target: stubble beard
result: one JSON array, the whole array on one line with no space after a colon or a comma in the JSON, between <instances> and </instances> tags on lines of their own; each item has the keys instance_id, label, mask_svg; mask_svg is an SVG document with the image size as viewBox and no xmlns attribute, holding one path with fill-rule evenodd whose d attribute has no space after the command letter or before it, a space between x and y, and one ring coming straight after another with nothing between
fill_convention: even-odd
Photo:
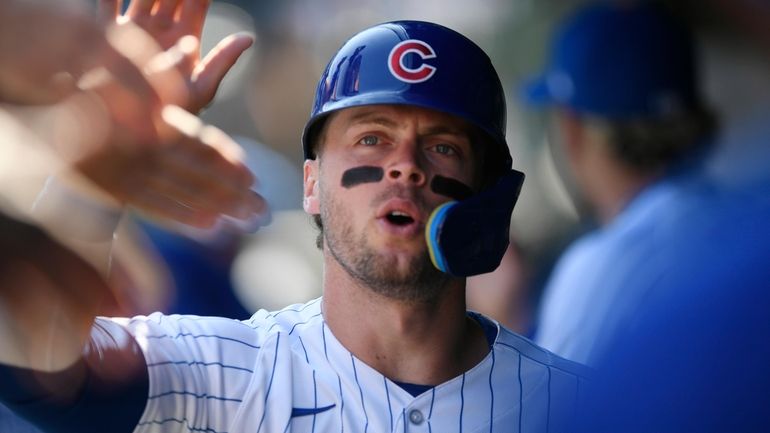
<instances>
[{"instance_id":1,"label":"stubble beard","mask_svg":"<svg viewBox=\"0 0 770 433\"><path fill-rule=\"evenodd\" d=\"M405 264L399 264L399 258L381 253L367 243L366 233L356 236L350 223L352 216L341 204L322 192L322 202L328 204L321 207L321 214L324 230L324 243L334 258L346 272L365 287L382 296L392 299L410 303L430 303L438 299L451 280L450 276L437 270L430 261L427 251L413 257Z\"/></svg>"}]
</instances>

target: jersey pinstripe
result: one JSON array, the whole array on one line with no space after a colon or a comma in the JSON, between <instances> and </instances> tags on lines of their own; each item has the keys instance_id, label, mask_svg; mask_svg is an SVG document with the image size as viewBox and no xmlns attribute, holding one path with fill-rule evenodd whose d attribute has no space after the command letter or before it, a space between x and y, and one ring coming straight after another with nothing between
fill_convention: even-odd
<instances>
[{"instance_id":1,"label":"jersey pinstripe","mask_svg":"<svg viewBox=\"0 0 770 433\"><path fill-rule=\"evenodd\" d=\"M150 378L150 388L147 405L135 433L182 432L238 433L243 432L468 432L539 432L562 431L571 418L586 372L585 367L565 360L502 328L483 316L473 316L488 326L497 327L498 332L489 355L472 369L415 397L347 351L331 333L322 316L320 298L303 305L295 305L276 312L259 311L248 321L239 321L222 318L152 314L129 319L98 319L97 324L109 328L117 323L129 329L144 351Z\"/></svg>"}]
</instances>

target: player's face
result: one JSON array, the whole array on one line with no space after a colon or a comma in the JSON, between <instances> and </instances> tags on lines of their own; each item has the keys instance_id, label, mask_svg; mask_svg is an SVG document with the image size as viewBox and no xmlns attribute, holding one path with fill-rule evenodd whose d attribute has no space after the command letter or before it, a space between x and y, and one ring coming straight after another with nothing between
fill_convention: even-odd
<instances>
[{"instance_id":1,"label":"player's face","mask_svg":"<svg viewBox=\"0 0 770 433\"><path fill-rule=\"evenodd\" d=\"M447 276L434 268L429 259L424 234L425 226L433 209L452 198L433 191L430 182L437 176L452 179L468 186L474 186L476 160L467 123L457 117L422 108L392 105L380 105L345 109L334 114L327 122L323 143L317 160L306 163L306 196L310 197L310 206L306 205L306 210L320 212L324 227L325 251L352 276L378 292L394 298L409 300L431 299L448 280Z\"/></svg>"}]
</instances>

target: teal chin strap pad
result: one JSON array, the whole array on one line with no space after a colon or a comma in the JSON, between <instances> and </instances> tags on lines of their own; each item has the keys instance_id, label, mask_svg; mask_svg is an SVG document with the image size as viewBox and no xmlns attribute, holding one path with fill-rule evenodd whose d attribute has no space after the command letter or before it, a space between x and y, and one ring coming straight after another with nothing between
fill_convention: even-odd
<instances>
[{"instance_id":1,"label":"teal chin strap pad","mask_svg":"<svg viewBox=\"0 0 770 433\"><path fill-rule=\"evenodd\" d=\"M436 268L453 276L464 277L491 272L498 267L509 244L510 219L524 180L524 174L515 170L510 170L491 187L465 200L444 203L433 211L426 226L426 239L431 260Z\"/></svg>"}]
</instances>

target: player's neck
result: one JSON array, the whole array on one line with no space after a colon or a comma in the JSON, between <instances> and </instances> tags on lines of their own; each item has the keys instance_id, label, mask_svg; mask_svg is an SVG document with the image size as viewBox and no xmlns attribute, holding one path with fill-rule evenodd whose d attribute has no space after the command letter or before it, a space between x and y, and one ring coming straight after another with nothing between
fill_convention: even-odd
<instances>
[{"instance_id":1,"label":"player's neck","mask_svg":"<svg viewBox=\"0 0 770 433\"><path fill-rule=\"evenodd\" d=\"M660 176L656 173L617 173L617 176L606 175L603 180L599 180L595 182L595 186L591 191L591 198L601 223L605 225L613 221L639 193L655 181Z\"/></svg>"},{"instance_id":2,"label":"player's neck","mask_svg":"<svg viewBox=\"0 0 770 433\"><path fill-rule=\"evenodd\" d=\"M355 356L390 379L402 382L436 385L455 377L479 363L490 350L479 324L466 316L464 286L462 281L454 282L437 301L432 303L406 303L384 297L343 277L337 278L330 276L326 270L323 307L324 318L336 338Z\"/></svg>"}]
</instances>

